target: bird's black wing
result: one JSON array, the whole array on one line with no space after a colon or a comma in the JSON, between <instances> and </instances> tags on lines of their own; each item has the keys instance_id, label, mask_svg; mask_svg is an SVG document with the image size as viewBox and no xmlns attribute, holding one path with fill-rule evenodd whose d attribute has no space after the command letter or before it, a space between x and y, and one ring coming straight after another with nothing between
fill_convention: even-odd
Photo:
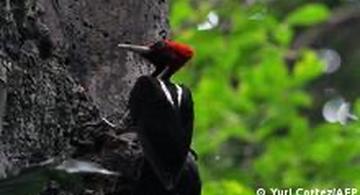
<instances>
[{"instance_id":1,"label":"bird's black wing","mask_svg":"<svg viewBox=\"0 0 360 195\"><path fill-rule=\"evenodd\" d=\"M196 158L192 152L189 152L187 158L186 162L182 171L179 182L176 188L176 194L183 195L201 195L201 190L202 184L197 165L196 160Z\"/></svg>"},{"instance_id":2,"label":"bird's black wing","mask_svg":"<svg viewBox=\"0 0 360 195\"><path fill-rule=\"evenodd\" d=\"M182 92L181 96L182 95L179 106L180 117L181 119L181 124L182 130L180 135L180 139L183 140L182 147L187 149L186 150L186 155L189 150L190 152L190 147L192 139L193 132L194 118L194 108L192 96L190 89L183 85L181 85Z\"/></svg>"},{"instance_id":3,"label":"bird's black wing","mask_svg":"<svg viewBox=\"0 0 360 195\"><path fill-rule=\"evenodd\" d=\"M148 76L142 76L137 81L130 95L129 106L130 104L130 112L133 119L139 127L139 135L146 158L151 165L166 189L171 189L175 187L187 156L189 141L184 139L182 123L179 110L169 102L158 80L155 78Z\"/></svg>"},{"instance_id":4,"label":"bird's black wing","mask_svg":"<svg viewBox=\"0 0 360 195\"><path fill-rule=\"evenodd\" d=\"M134 195L201 195L201 190L202 184L198 169L196 162L196 158L192 152L188 152L188 155L180 176L179 181L174 189L170 190L165 189L162 183L154 172L152 167L146 159L141 169L141 176L135 186Z\"/></svg>"},{"instance_id":5,"label":"bird's black wing","mask_svg":"<svg viewBox=\"0 0 360 195\"><path fill-rule=\"evenodd\" d=\"M159 179L157 175L154 171L153 168L147 160L145 160L143 165L141 168L141 175L135 186L134 185L133 195L174 195L173 191L169 191L165 189L162 183Z\"/></svg>"}]
</instances>

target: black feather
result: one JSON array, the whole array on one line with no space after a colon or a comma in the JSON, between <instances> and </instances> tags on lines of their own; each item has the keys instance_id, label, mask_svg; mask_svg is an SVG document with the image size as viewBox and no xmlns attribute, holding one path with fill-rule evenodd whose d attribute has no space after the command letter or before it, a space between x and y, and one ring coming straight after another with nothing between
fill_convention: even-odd
<instances>
[{"instance_id":1,"label":"black feather","mask_svg":"<svg viewBox=\"0 0 360 195\"><path fill-rule=\"evenodd\" d=\"M139 127L139 136L147 160L163 185L168 190L173 189L179 180L180 174L186 160L191 141L193 128L193 105L190 90L181 85L183 91L180 105L176 103L173 105L167 98L158 79L148 76L142 76L137 81L130 95L130 112L133 119ZM177 87L168 81L163 81L168 90L173 94ZM173 101L178 98L172 96Z\"/></svg>"},{"instance_id":2,"label":"black feather","mask_svg":"<svg viewBox=\"0 0 360 195\"><path fill-rule=\"evenodd\" d=\"M175 188L171 190L166 190L148 162L146 160L144 163L141 170L141 176L134 190L134 195L201 195L201 187L202 185L197 166L195 158L191 152L189 152L185 163L181 173L179 181Z\"/></svg>"}]
</instances>

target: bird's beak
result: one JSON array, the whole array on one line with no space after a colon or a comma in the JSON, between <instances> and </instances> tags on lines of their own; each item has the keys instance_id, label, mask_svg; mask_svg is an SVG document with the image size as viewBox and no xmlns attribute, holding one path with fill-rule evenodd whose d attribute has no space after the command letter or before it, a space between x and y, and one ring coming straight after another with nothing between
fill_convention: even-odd
<instances>
[{"instance_id":1,"label":"bird's beak","mask_svg":"<svg viewBox=\"0 0 360 195\"><path fill-rule=\"evenodd\" d=\"M150 47L146 46L137 45L127 44L120 44L122 43L118 44L118 47L121 48L131 51L141 54L146 54L150 52Z\"/></svg>"}]
</instances>

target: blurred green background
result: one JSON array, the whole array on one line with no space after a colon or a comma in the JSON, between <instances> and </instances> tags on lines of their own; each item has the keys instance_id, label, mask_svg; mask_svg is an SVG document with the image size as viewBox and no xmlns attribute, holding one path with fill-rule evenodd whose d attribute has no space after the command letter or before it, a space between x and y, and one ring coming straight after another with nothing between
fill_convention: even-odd
<instances>
[{"instance_id":1,"label":"blurred green background","mask_svg":"<svg viewBox=\"0 0 360 195\"><path fill-rule=\"evenodd\" d=\"M171 4L170 21L174 39L188 43L196 49L195 58L176 77L177 82L186 84L192 89L195 105L196 120L193 148L198 152L202 178L204 195L252 195L260 187L268 188L273 187L281 188L294 187L313 188L360 187L360 122L349 118L350 112L356 116L360 116L359 86L360 80L360 43L357 38L360 32L360 2L353 0L325 0L321 1L301 0L173 0ZM326 120L323 116L323 108L326 103L334 99L344 101L340 109L330 110L333 118Z\"/></svg>"}]
</instances>

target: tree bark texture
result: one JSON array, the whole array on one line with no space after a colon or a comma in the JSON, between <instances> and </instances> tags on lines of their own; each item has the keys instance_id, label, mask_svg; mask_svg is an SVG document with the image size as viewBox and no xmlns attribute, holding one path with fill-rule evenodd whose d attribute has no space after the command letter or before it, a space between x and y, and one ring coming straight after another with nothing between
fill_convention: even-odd
<instances>
[{"instance_id":1,"label":"tree bark texture","mask_svg":"<svg viewBox=\"0 0 360 195\"><path fill-rule=\"evenodd\" d=\"M166 0L4 0L0 2L0 111L2 127L0 131L0 177L5 177L14 170L55 157L83 158L98 162L109 169L121 172L121 176L115 179L87 178L88 193L97 194L127 194L132 180L136 179L138 164L142 156L140 147L127 116L127 103L130 90L137 77L150 72L152 68L139 57L131 53L117 49L117 43L122 42L142 44L154 41L168 35L168 24L167 20L168 6ZM104 116L117 126L111 126L102 119Z\"/></svg>"}]
</instances>

